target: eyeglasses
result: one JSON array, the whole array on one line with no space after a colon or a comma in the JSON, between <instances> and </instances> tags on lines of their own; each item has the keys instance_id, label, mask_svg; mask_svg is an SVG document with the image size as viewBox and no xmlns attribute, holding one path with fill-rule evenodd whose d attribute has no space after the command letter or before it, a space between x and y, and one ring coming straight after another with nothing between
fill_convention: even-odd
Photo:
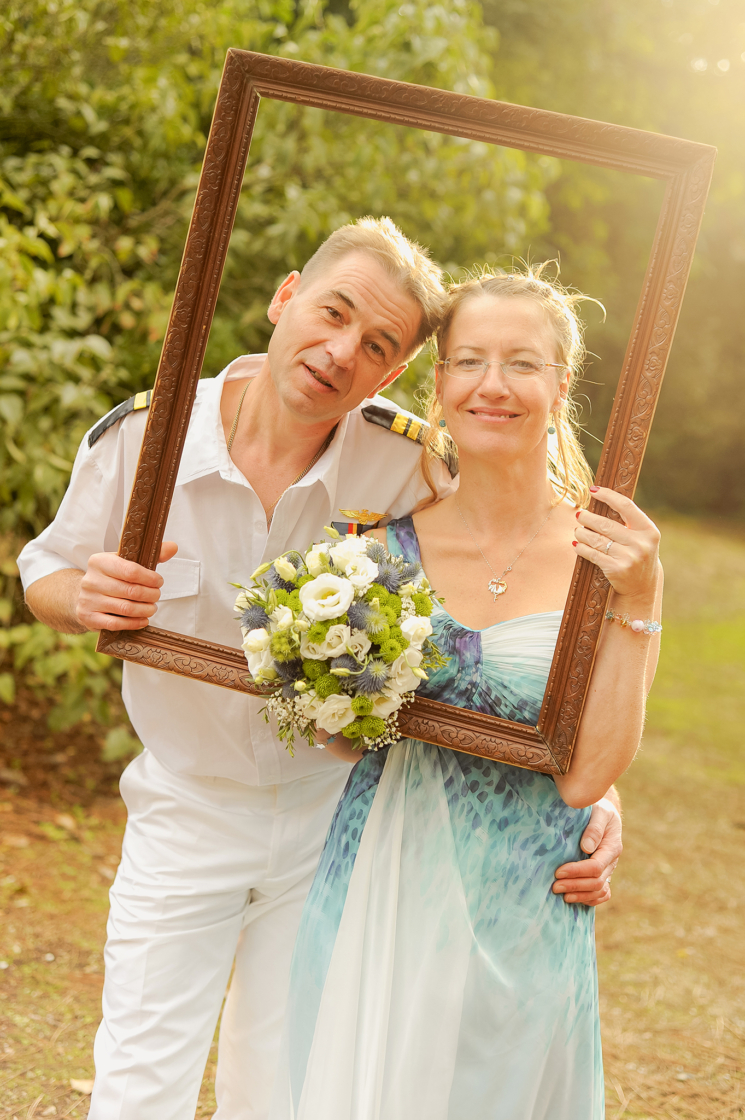
<instances>
[{"instance_id":1,"label":"eyeglasses","mask_svg":"<svg viewBox=\"0 0 745 1120\"><path fill-rule=\"evenodd\" d=\"M541 375L549 368L556 368L564 371L570 367L555 363L547 363L540 359L517 358L506 361L486 360L473 357L464 357L456 359L450 358L436 362L435 367L442 370L450 376L462 379L473 379L483 377L492 364L498 364L506 377L516 380L524 380Z\"/></svg>"}]
</instances>

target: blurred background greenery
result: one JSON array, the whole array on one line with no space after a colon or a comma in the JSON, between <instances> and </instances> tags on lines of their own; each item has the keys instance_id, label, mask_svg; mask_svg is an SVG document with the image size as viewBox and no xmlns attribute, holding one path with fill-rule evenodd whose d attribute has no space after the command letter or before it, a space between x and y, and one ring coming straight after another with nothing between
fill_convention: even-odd
<instances>
[{"instance_id":1,"label":"blurred background greenery","mask_svg":"<svg viewBox=\"0 0 745 1120\"><path fill-rule=\"evenodd\" d=\"M745 389L737 372L745 343L741 306L745 264L745 3L741 0L467 0L252 0L6 0L0 19L0 652L0 700L11 705L20 686L49 701L51 727L63 730L85 719L112 726L107 749L112 760L133 747L113 697L119 667L94 653L93 636L57 637L24 615L13 557L20 543L45 527L62 498L80 437L110 407L153 383L225 51L238 47L680 135L720 147L713 187L642 478L640 500L657 510L745 520ZM204 372L211 376L238 353L263 350L270 332L265 309L276 284L340 224L363 213L389 214L454 275L473 264L560 258L562 279L603 301L609 313L605 325L590 305L585 420L592 459L621 363L661 202L659 183L448 137L265 101L260 112ZM423 357L390 392L408 405L427 368Z\"/></svg>"}]
</instances>

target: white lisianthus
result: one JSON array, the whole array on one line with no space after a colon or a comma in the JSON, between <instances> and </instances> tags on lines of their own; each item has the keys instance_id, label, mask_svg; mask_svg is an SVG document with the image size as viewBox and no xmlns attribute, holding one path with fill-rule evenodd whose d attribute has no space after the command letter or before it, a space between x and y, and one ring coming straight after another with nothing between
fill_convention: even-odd
<instances>
[{"instance_id":1,"label":"white lisianthus","mask_svg":"<svg viewBox=\"0 0 745 1120\"><path fill-rule=\"evenodd\" d=\"M247 653L252 654L260 653L269 647L270 635L265 628L258 628L247 632L245 635L242 647Z\"/></svg>"},{"instance_id":2,"label":"white lisianthus","mask_svg":"<svg viewBox=\"0 0 745 1120\"><path fill-rule=\"evenodd\" d=\"M323 558L327 558L329 550L329 544L322 542L313 546L311 550L307 553L305 561L308 571L312 576L316 577L322 574L324 570Z\"/></svg>"},{"instance_id":3,"label":"white lisianthus","mask_svg":"<svg viewBox=\"0 0 745 1120\"><path fill-rule=\"evenodd\" d=\"M329 549L329 556L336 568L348 575L351 565L365 553L367 543L362 538L354 535L349 535Z\"/></svg>"},{"instance_id":4,"label":"white lisianthus","mask_svg":"<svg viewBox=\"0 0 745 1120\"><path fill-rule=\"evenodd\" d=\"M278 631L289 629L292 625L294 621L294 615L292 610L286 605L278 605L269 615L272 625L273 630Z\"/></svg>"},{"instance_id":5,"label":"white lisianthus","mask_svg":"<svg viewBox=\"0 0 745 1120\"><path fill-rule=\"evenodd\" d=\"M423 655L420 650L410 647L393 662L390 668L389 687L400 693L411 691L417 688L421 678L413 672L413 668L418 668L423 659Z\"/></svg>"},{"instance_id":6,"label":"white lisianthus","mask_svg":"<svg viewBox=\"0 0 745 1120\"><path fill-rule=\"evenodd\" d=\"M284 581L295 582L297 576L297 572L294 566L284 557L280 557L274 561L274 568L277 573Z\"/></svg>"},{"instance_id":7,"label":"white lisianthus","mask_svg":"<svg viewBox=\"0 0 745 1120\"><path fill-rule=\"evenodd\" d=\"M353 585L355 589L364 593L372 584L377 579L379 571L377 564L367 556L363 554L354 558L346 570L347 577Z\"/></svg>"},{"instance_id":8,"label":"white lisianthus","mask_svg":"<svg viewBox=\"0 0 745 1120\"><path fill-rule=\"evenodd\" d=\"M247 658L249 672L256 683L260 684L264 681L274 680L277 676L270 650L267 648L260 652L250 654Z\"/></svg>"},{"instance_id":9,"label":"white lisianthus","mask_svg":"<svg viewBox=\"0 0 745 1120\"><path fill-rule=\"evenodd\" d=\"M371 647L371 642L367 634L364 630L353 630L347 644L346 651L360 660L365 656Z\"/></svg>"},{"instance_id":10,"label":"white lisianthus","mask_svg":"<svg viewBox=\"0 0 745 1120\"><path fill-rule=\"evenodd\" d=\"M382 693L374 694L369 697L373 701L372 715L377 717L384 718L388 717L400 708L402 702L400 693L387 687Z\"/></svg>"},{"instance_id":11,"label":"white lisianthus","mask_svg":"<svg viewBox=\"0 0 745 1120\"><path fill-rule=\"evenodd\" d=\"M316 723L319 728L326 731L330 734L336 734L355 718L351 708L352 701L351 697L345 694L334 694L324 701L316 716Z\"/></svg>"},{"instance_id":12,"label":"white lisianthus","mask_svg":"<svg viewBox=\"0 0 745 1120\"><path fill-rule=\"evenodd\" d=\"M411 646L420 649L425 640L434 632L429 618L422 616L416 615L404 619L400 624L400 628L405 637L409 640Z\"/></svg>"},{"instance_id":13,"label":"white lisianthus","mask_svg":"<svg viewBox=\"0 0 745 1120\"><path fill-rule=\"evenodd\" d=\"M304 614L313 621L322 621L336 617L346 612L354 598L354 588L348 579L328 573L324 573L301 587L299 593Z\"/></svg>"}]
</instances>

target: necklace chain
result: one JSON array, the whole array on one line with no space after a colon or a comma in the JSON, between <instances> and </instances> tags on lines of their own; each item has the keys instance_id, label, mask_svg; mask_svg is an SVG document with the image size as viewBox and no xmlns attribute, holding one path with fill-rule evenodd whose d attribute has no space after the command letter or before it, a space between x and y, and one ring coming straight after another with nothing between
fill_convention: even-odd
<instances>
[{"instance_id":1,"label":"necklace chain","mask_svg":"<svg viewBox=\"0 0 745 1120\"><path fill-rule=\"evenodd\" d=\"M328 448L334 436L338 425L335 425L331 430L321 446L310 461L278 497L267 512L267 528L271 527L274 511L281 498L287 490L301 481L318 461ZM241 396L227 443L227 451L230 453L236 433L239 419L247 390L252 382L248 381Z\"/></svg>"},{"instance_id":2,"label":"necklace chain","mask_svg":"<svg viewBox=\"0 0 745 1120\"><path fill-rule=\"evenodd\" d=\"M488 589L492 592L495 603L497 598L508 590L507 584L504 578L510 571L540 532L550 517L554 507L550 508L548 513L536 531L523 548L499 576L487 558L470 529L456 498L455 503L462 521L466 529L492 574L493 578L488 585Z\"/></svg>"}]
</instances>

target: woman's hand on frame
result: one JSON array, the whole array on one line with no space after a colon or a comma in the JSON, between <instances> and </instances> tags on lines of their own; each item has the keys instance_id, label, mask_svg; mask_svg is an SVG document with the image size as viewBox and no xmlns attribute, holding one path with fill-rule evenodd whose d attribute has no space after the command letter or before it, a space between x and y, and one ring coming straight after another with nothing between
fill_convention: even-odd
<instances>
[{"instance_id":1,"label":"woman's hand on frame","mask_svg":"<svg viewBox=\"0 0 745 1120\"><path fill-rule=\"evenodd\" d=\"M654 596L659 574L659 530L647 515L627 497L605 487L597 487L592 496L606 504L621 516L622 522L585 510L577 510L576 543L577 554L597 565L603 572L617 594L630 599Z\"/></svg>"}]
</instances>

